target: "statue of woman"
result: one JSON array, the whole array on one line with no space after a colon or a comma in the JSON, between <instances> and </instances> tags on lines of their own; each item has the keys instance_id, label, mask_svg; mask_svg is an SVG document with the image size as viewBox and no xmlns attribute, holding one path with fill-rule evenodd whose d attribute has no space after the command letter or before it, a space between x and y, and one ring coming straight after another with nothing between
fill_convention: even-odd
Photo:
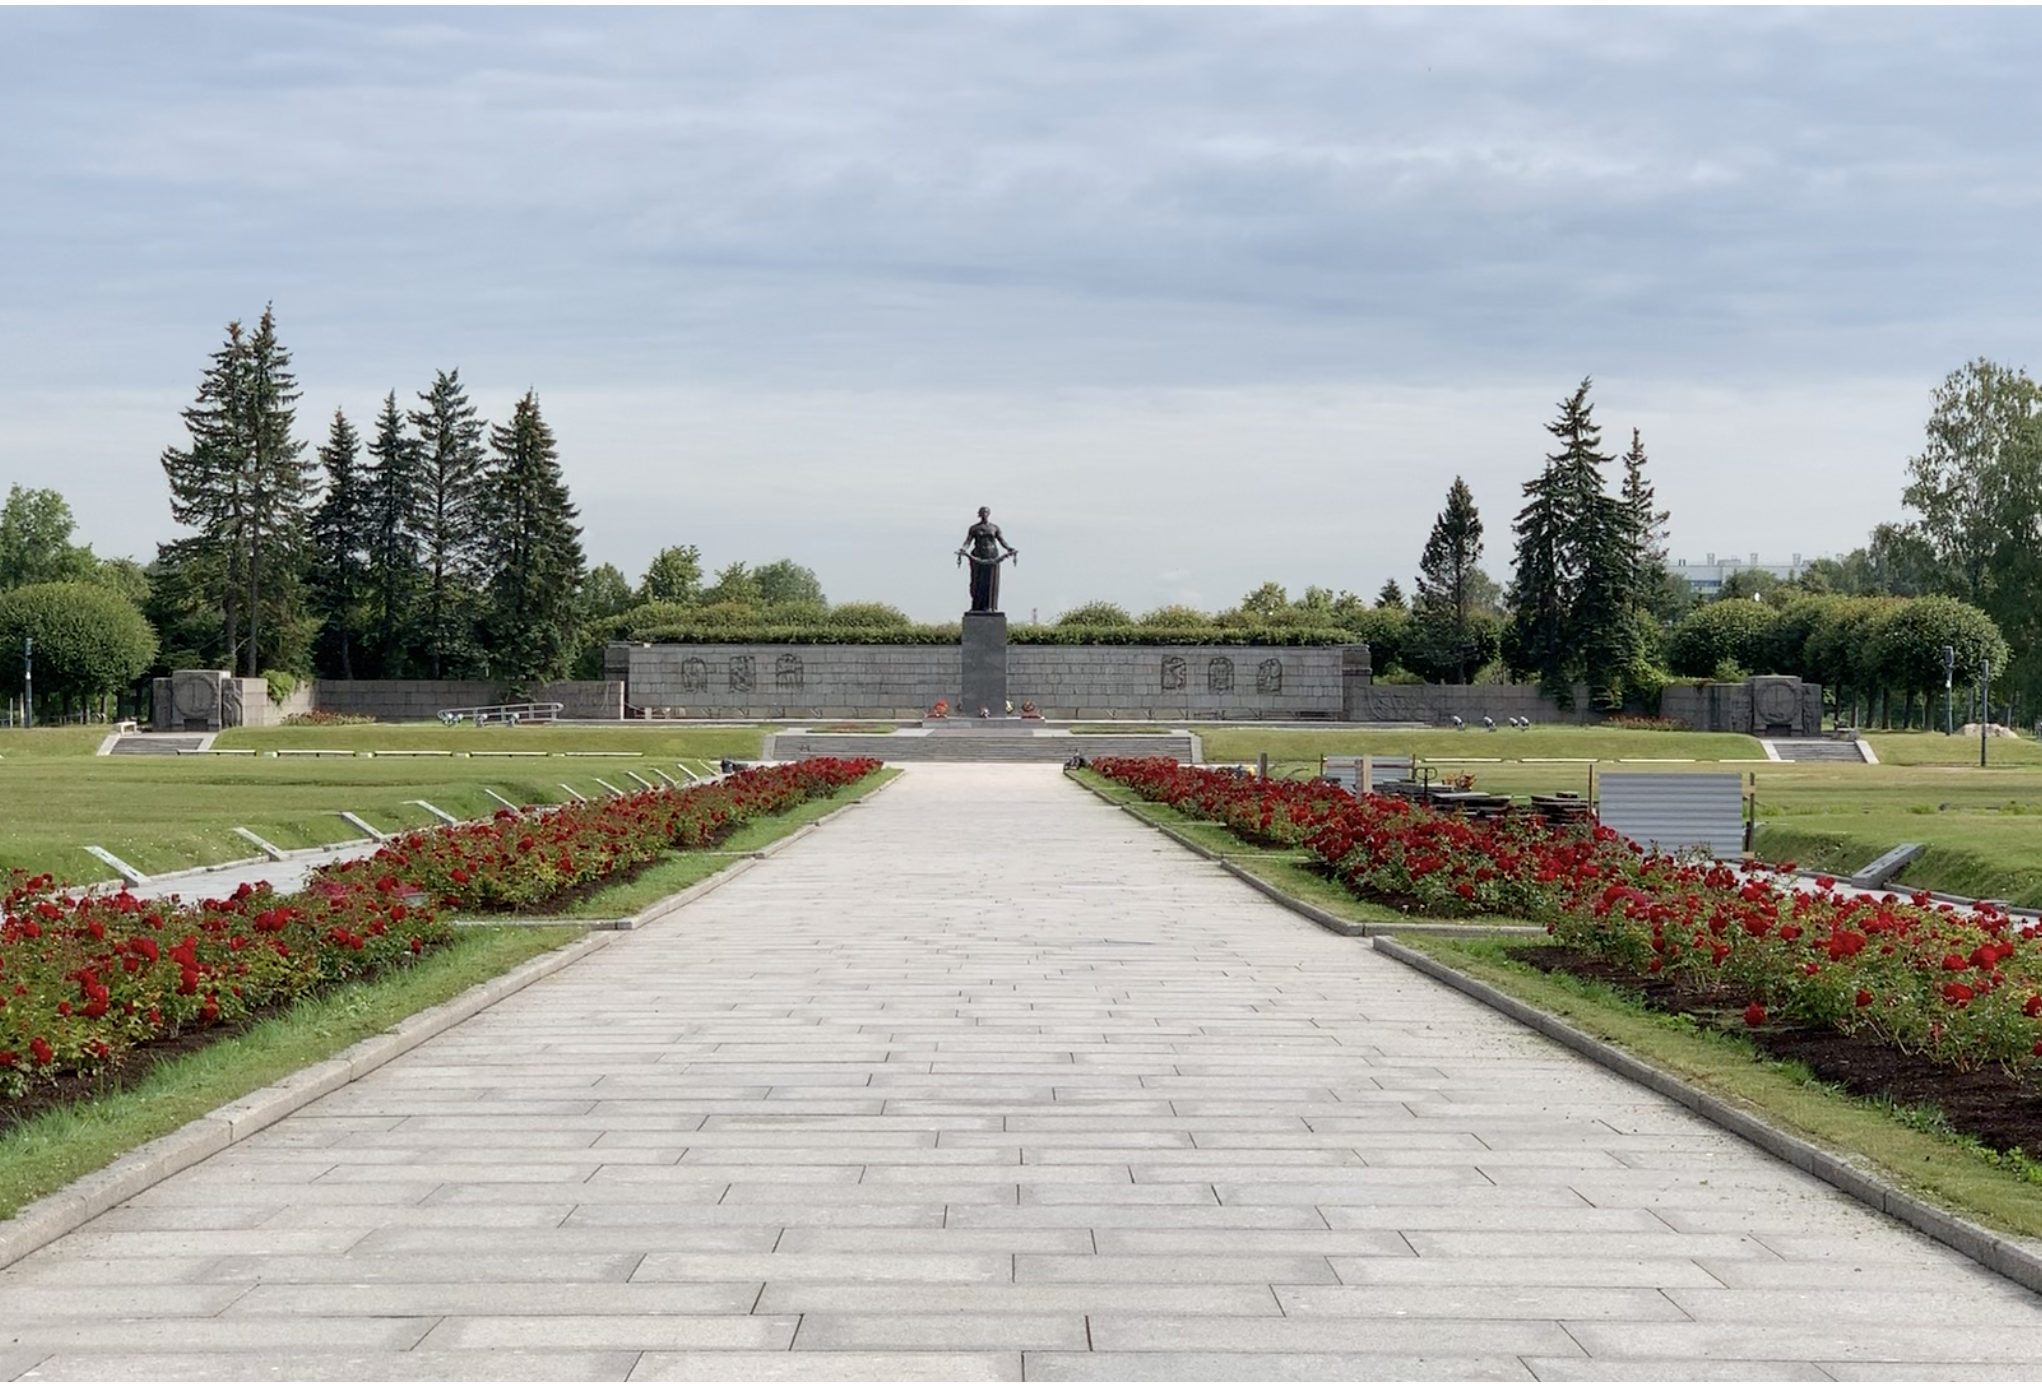
<instances>
[{"instance_id":1,"label":"statue of woman","mask_svg":"<svg viewBox=\"0 0 2042 1384\"><path fill-rule=\"evenodd\" d=\"M999 565L1010 558L1018 559L1018 549L1007 543L998 526L991 522L989 506L978 509L978 521L967 530L965 545L956 551L960 563L969 560L971 613L998 613Z\"/></svg>"}]
</instances>

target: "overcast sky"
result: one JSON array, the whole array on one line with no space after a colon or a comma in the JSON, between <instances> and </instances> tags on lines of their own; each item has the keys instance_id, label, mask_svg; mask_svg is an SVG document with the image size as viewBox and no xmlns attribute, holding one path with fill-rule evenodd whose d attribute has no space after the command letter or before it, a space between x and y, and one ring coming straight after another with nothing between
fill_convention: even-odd
<instances>
[{"instance_id":1,"label":"overcast sky","mask_svg":"<svg viewBox=\"0 0 2042 1384\"><path fill-rule=\"evenodd\" d=\"M982 503L1025 554L1002 592L1011 615L1109 597L1137 610L1175 600L1218 608L1266 579L1370 592L1410 573L1453 476L1467 477L1489 528L1485 566L1507 577L1520 484L1539 468L1556 402L1587 374L1611 452L1641 427L1680 557L1843 553L1900 511L1899 491L1936 383L1971 357L2036 367L2042 291L2042 14L2032 10L225 10L0 9L0 481L62 489L97 551L147 558L174 530L158 460L227 321L274 305L304 388L299 431L316 443L337 406L362 426L388 389L407 399L453 366L495 417L529 385L558 433L589 556L637 575L661 545L693 541L712 565L790 556L815 568L833 599L886 599L923 618L951 618L967 601L950 553Z\"/></svg>"}]
</instances>

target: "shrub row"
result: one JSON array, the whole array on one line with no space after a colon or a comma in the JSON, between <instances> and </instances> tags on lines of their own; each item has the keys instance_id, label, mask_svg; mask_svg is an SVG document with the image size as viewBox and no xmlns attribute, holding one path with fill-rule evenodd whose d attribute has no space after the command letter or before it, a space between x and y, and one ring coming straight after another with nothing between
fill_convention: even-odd
<instances>
[{"instance_id":1,"label":"shrub row","mask_svg":"<svg viewBox=\"0 0 2042 1384\"><path fill-rule=\"evenodd\" d=\"M322 986L376 974L451 940L444 909L499 910L537 906L672 850L708 846L744 822L831 794L880 767L869 759L821 760L747 771L716 783L522 813L503 808L489 821L405 835L363 860L324 868L298 895L280 896L268 885L242 886L225 899L143 901L128 893L77 896L58 889L50 876L15 873L0 904L0 1099L18 1098L35 1083L94 1071L133 1048L277 1007Z\"/></svg>"},{"instance_id":2,"label":"shrub row","mask_svg":"<svg viewBox=\"0 0 2042 1384\"><path fill-rule=\"evenodd\" d=\"M1829 877L1798 883L1791 864L1732 867L1718 862L1646 853L1602 826L1558 828L1529 813L1485 821L1463 819L1398 799L1351 796L1330 784L1257 781L1159 759L1100 758L1092 767L1152 800L1221 823L1250 842L1306 847L1357 895L1431 917L1498 915L1545 923L1555 939L1647 976L1662 976L1701 987L1728 987L1749 1001L1745 1020L1755 1025L1780 1016L1852 1033L1866 1033L1953 1067L1990 1062L2033 1068L2042 1057L2042 947L2037 928L1984 903L1959 909L1920 892L1905 896L1840 890Z\"/></svg>"}]
</instances>

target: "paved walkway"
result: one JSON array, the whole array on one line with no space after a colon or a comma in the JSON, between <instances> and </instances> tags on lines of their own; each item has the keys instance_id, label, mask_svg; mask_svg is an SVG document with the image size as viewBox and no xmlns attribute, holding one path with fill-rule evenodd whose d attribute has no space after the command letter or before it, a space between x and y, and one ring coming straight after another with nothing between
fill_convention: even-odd
<instances>
[{"instance_id":1,"label":"paved walkway","mask_svg":"<svg viewBox=\"0 0 2042 1384\"><path fill-rule=\"evenodd\" d=\"M666 922L632 935L0 1273L0 1378L1266 1378L2033 1377L2042 1366L2042 1301L1366 948L1309 926L1042 769L927 766Z\"/></svg>"}]
</instances>

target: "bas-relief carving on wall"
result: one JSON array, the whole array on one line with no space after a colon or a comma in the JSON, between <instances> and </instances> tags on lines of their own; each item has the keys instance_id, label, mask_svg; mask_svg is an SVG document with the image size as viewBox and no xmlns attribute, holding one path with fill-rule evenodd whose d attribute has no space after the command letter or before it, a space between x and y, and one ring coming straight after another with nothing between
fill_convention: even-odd
<instances>
[{"instance_id":1,"label":"bas-relief carving on wall","mask_svg":"<svg viewBox=\"0 0 2042 1384\"><path fill-rule=\"evenodd\" d=\"M1164 691L1183 691L1188 685L1188 664L1182 656L1166 655L1161 659L1160 689Z\"/></svg>"},{"instance_id":2,"label":"bas-relief carving on wall","mask_svg":"<svg viewBox=\"0 0 2042 1384\"><path fill-rule=\"evenodd\" d=\"M1215 694L1230 694L1234 688L1234 665L1230 658L1222 656L1213 658L1208 663L1207 679L1209 692Z\"/></svg>"},{"instance_id":3,"label":"bas-relief carving on wall","mask_svg":"<svg viewBox=\"0 0 2042 1384\"><path fill-rule=\"evenodd\" d=\"M679 684L681 693L706 693L709 689L709 672L707 662L699 657L690 656L681 661L679 673Z\"/></svg>"},{"instance_id":4,"label":"bas-relief carving on wall","mask_svg":"<svg viewBox=\"0 0 2042 1384\"><path fill-rule=\"evenodd\" d=\"M755 661L752 655L745 654L731 656L728 663L728 685L731 692L753 693L756 684Z\"/></svg>"},{"instance_id":5,"label":"bas-relief carving on wall","mask_svg":"<svg viewBox=\"0 0 2042 1384\"><path fill-rule=\"evenodd\" d=\"M1376 686L1362 691L1363 715L1361 719L1383 721L1408 721L1430 723L1436 719L1437 712L1430 699L1421 691Z\"/></svg>"},{"instance_id":6,"label":"bas-relief carving on wall","mask_svg":"<svg viewBox=\"0 0 2042 1384\"><path fill-rule=\"evenodd\" d=\"M1283 681L1283 669L1281 660L1277 658L1270 658L1260 661L1257 670L1256 689L1259 694L1281 694Z\"/></svg>"},{"instance_id":7,"label":"bas-relief carving on wall","mask_svg":"<svg viewBox=\"0 0 2042 1384\"><path fill-rule=\"evenodd\" d=\"M791 653L779 655L776 661L774 677L776 689L784 691L799 691L803 689L805 676L803 662L799 656Z\"/></svg>"}]
</instances>

